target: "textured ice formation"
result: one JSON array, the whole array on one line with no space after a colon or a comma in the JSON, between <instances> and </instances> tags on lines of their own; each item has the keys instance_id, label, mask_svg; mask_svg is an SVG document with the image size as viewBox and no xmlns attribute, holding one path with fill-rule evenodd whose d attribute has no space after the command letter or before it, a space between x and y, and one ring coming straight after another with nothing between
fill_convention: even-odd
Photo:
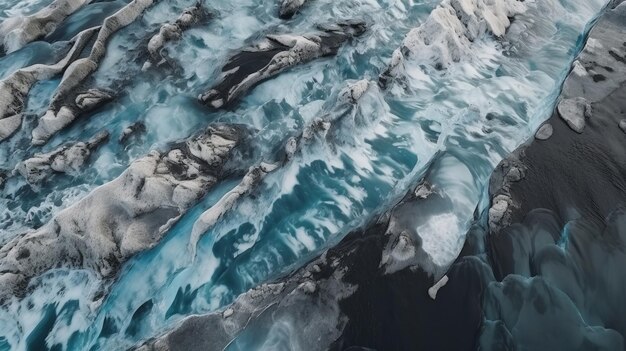
<instances>
[{"instance_id":1,"label":"textured ice formation","mask_svg":"<svg viewBox=\"0 0 626 351\"><path fill-rule=\"evenodd\" d=\"M311 350L323 348L328 341L339 337L342 325L347 321L340 314L339 300L349 295L354 291L354 287L342 281L344 273L338 266L340 262L330 255L323 257L308 264L283 281L277 283L263 284L239 296L233 304L224 310L201 316L194 316L186 319L174 330L156 338L139 347L136 351L171 350L212 350L233 348L246 349L259 347L264 348L290 345L298 348ZM245 332L247 328L254 330L263 330L264 338L260 340L253 334L248 337ZM287 340L281 340L284 334L289 335Z\"/></svg>"},{"instance_id":2,"label":"textured ice formation","mask_svg":"<svg viewBox=\"0 0 626 351\"><path fill-rule=\"evenodd\" d=\"M46 143L50 137L67 126L81 114L112 98L109 94L100 90L92 89L85 91L79 91L85 81L98 67L106 52L106 45L112 35L122 28L133 22L149 7L153 4L153 0L134 0L113 15L105 19L94 42L89 56L77 60L71 63L64 74L60 83L45 114L40 118L37 126L32 132L32 144L39 145Z\"/></svg>"},{"instance_id":3,"label":"textured ice formation","mask_svg":"<svg viewBox=\"0 0 626 351\"><path fill-rule=\"evenodd\" d=\"M86 142L78 142L71 144L64 145L59 148L47 153L41 154L36 154L32 157L21 162L17 165L16 170L31 184L36 184L47 178L54 172L70 174L77 174L90 157L91 153L109 138L109 133L106 131L102 131Z\"/></svg>"},{"instance_id":4,"label":"textured ice formation","mask_svg":"<svg viewBox=\"0 0 626 351\"><path fill-rule=\"evenodd\" d=\"M590 139L601 124L623 137L618 119L604 120L603 106L582 93L559 97L560 87L578 50L584 43L585 26L603 7L605 0L539 1L308 1L302 15L285 22L276 12L282 1L155 2L146 8L136 2L117 0L88 4L71 15L42 41L0 58L0 75L5 78L21 67L58 62L70 48L59 42L100 24L116 10L130 6L141 12L131 25L102 41L102 57L86 74L68 69L63 79L40 79L25 96L19 130L0 146L0 181L18 162L62 148L68 141L87 140L104 128L119 142L104 143L78 171L30 186L22 176L8 176L0 193L0 243L14 245L1 248L0 270L19 294L8 292L0 310L0 349L120 350L143 344L144 349L413 349L442 350L471 349L480 342L488 350L491 335L515 335L505 343L517 343L558 312L573 317L578 307L559 292L571 279L556 287L549 276L522 284L502 282L503 289L524 298L541 297L517 305L498 295L501 277L484 245L493 246L497 264L507 265L506 257L519 258L518 272L539 272L529 264L543 261L545 253L526 255L524 249L546 245L562 250L585 245L587 258L610 244L575 233L569 226L541 217L551 235L534 237L530 234L509 241L505 229L520 223L515 213L526 210L515 188L537 177L519 154L502 175L509 190L496 200L483 192L491 173L500 160L534 134L537 144L564 145L550 159L594 155L602 177L610 175L619 189L621 176L607 159L622 156L594 151L593 142L566 143L563 132ZM621 310L584 312L553 335L575 335L562 344L620 347L617 334L597 320L617 320ZM558 116L543 124L560 100L585 97L593 113L581 135L572 131ZM594 58L576 63L574 71L604 84L601 90L612 94L609 66L595 67L608 51L597 46ZM50 1L30 0L18 3L0 0L0 16L29 16L47 6ZM391 66L403 39L417 50L399 49L400 64L394 71L401 83L382 90L371 80ZM205 143L188 136L218 121L241 132ZM219 92L227 108L204 109L195 98L209 86L225 88ZM579 178L556 178L589 199L590 207L603 204ZM340 23L347 18L363 18L371 30L347 27L319 28L319 23ZM615 241L619 220L587 231ZM198 22L184 9L195 9L211 5L212 21ZM42 133L49 146L30 145L32 128ZM211 158L216 143L231 151L223 158ZM576 216L576 211L564 206L553 217ZM522 306L522 318L499 315ZM504 244L488 236L490 222ZM332 47L325 60L317 59L325 47ZM618 251L611 258L611 264L622 265ZM38 129L36 119L53 109ZM79 59L90 58L94 50L85 49ZM311 33L315 35L271 35L267 33ZM207 166L207 160L227 163L218 167ZM620 301L602 293L598 300ZM188 250L191 242L196 253L192 260ZM586 286L597 286L582 274ZM544 300L555 308L540 309ZM68 124L82 113L87 118ZM60 238L52 231L58 223ZM619 46L612 51L622 58Z\"/></svg>"},{"instance_id":5,"label":"textured ice formation","mask_svg":"<svg viewBox=\"0 0 626 351\"><path fill-rule=\"evenodd\" d=\"M18 70L0 81L0 142L9 137L18 130L22 122L22 113L28 94L32 88L37 82L51 78L60 73L79 56L81 52L91 39L95 32L95 29L90 29L82 32L69 42L71 48L65 57L55 64L51 65L37 64L24 68Z\"/></svg>"},{"instance_id":6,"label":"textured ice formation","mask_svg":"<svg viewBox=\"0 0 626 351\"><path fill-rule=\"evenodd\" d=\"M31 42L39 39L53 32L60 23L77 10L83 6L90 3L92 0L54 0L51 4L40 10L36 13L28 16L19 16L8 18L0 24L0 52L11 53L21 48L25 45Z\"/></svg>"},{"instance_id":7,"label":"textured ice formation","mask_svg":"<svg viewBox=\"0 0 626 351\"><path fill-rule=\"evenodd\" d=\"M122 263L135 254L154 246L174 223L220 179L223 167L232 150L241 142L246 132L240 126L228 125L210 126L206 131L175 146L163 153L155 151L133 162L125 172L116 179L97 188L86 197L58 214L48 224L37 230L18 236L4 245L0 250L0 298L5 299L13 295L22 295L29 279L55 267L64 266L90 269L103 278L110 278L116 274Z\"/></svg>"},{"instance_id":8,"label":"textured ice formation","mask_svg":"<svg viewBox=\"0 0 626 351\"><path fill-rule=\"evenodd\" d=\"M317 58L336 54L342 44L352 37L361 35L365 30L365 22L341 22L336 24L319 27L321 31L303 35L281 34L269 35L262 41L251 48L244 50L230 59L222 69L223 76L220 83L205 93L199 96L200 101L212 108L217 109L231 104L256 85L279 74L288 68L308 62Z\"/></svg>"},{"instance_id":9,"label":"textured ice formation","mask_svg":"<svg viewBox=\"0 0 626 351\"><path fill-rule=\"evenodd\" d=\"M191 240L190 244L192 256L195 256L195 247L201 235L216 224L221 217L234 206L239 199L253 190L267 174L276 169L279 165L273 164L261 163L260 165L252 167L246 174L240 184L226 194L213 206L202 214L194 224L191 236Z\"/></svg>"},{"instance_id":10,"label":"textured ice formation","mask_svg":"<svg viewBox=\"0 0 626 351\"><path fill-rule=\"evenodd\" d=\"M348 84L348 85L339 92L336 105L330 113L321 118L316 118L309 124L304 127L301 133L296 136L288 138L283 144L283 149L278 152L278 157L274 156L274 160L261 163L250 168L240 183L222 197L217 203L200 215L194 224L191 235L190 244L191 255L195 256L197 242L201 236L216 224L224 214L233 208L240 198L250 193L257 188L265 176L279 168L284 167L298 155L301 155L303 147L310 147L316 138L326 139L329 131L340 128L339 124L346 115L346 110L353 110L355 105L371 85L367 79ZM331 144L338 140L325 141Z\"/></svg>"},{"instance_id":11,"label":"textured ice formation","mask_svg":"<svg viewBox=\"0 0 626 351\"><path fill-rule=\"evenodd\" d=\"M165 24L160 28L158 33L151 38L148 43L148 50L152 63L159 65L163 63L167 60L162 51L167 42L178 40L181 38L183 32L202 21L210 17L210 13L203 6L199 1L195 6L186 8L178 18L172 23ZM152 64L147 63L148 66Z\"/></svg>"},{"instance_id":12,"label":"textured ice formation","mask_svg":"<svg viewBox=\"0 0 626 351\"><path fill-rule=\"evenodd\" d=\"M390 65L381 75L380 79L382 84L402 73L404 62L410 59L412 63L420 65L429 65L437 69L447 68L450 64L472 55L472 42L489 33L497 37L503 37L510 24L510 18L525 11L527 6L523 1L515 0L496 0L492 1L478 0L444 0L430 15L427 20L418 27L411 30L406 36L401 47L393 52Z\"/></svg>"}]
</instances>

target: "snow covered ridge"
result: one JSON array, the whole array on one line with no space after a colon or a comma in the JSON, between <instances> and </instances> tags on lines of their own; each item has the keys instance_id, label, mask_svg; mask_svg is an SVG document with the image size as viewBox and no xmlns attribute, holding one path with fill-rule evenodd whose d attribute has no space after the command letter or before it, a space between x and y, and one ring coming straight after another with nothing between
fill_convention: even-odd
<instances>
[{"instance_id":1,"label":"snow covered ridge","mask_svg":"<svg viewBox=\"0 0 626 351\"><path fill-rule=\"evenodd\" d=\"M587 46L574 65L583 69L569 75L562 98L586 97L592 102L591 124L581 133L571 129L556 109L549 123L554 125L554 134L528 143L500 164L493 174L490 195L494 206L499 200L500 192L515 192L519 201L531 206L555 206L554 212L536 209L524 220L520 207L508 207L518 215L503 215L479 206L471 232L487 231L488 238L470 236L459 258L445 275L428 276L415 254L423 243L411 242L412 223L431 209L451 201L444 191L441 176L432 172L397 205L360 231L349 234L342 242L295 271L270 283L261 285L239 296L232 305L204 315L187 317L172 330L141 345L140 351L165 350L243 349L254 346L285 345L305 349L345 349L356 345L371 348L387 345L437 345L431 349L455 350L478 344L481 349L499 349L504 345L533 348L596 349L623 350L626 327L624 309L620 303L624 279L621 269L626 259L622 247L625 240L624 181L623 132L619 129L625 100L623 66L626 6L621 5L606 14L592 31ZM563 145L574 151L578 142L585 145L584 152L563 153ZM409 324L417 329L380 328L387 322L395 326ZM593 75L603 74L604 79L595 79L598 88L594 90ZM560 215L570 215L568 226L561 222ZM503 280L501 272L514 271ZM528 166L536 167L533 172L526 172ZM574 204L578 211L568 211Z\"/></svg>"},{"instance_id":2,"label":"snow covered ridge","mask_svg":"<svg viewBox=\"0 0 626 351\"><path fill-rule=\"evenodd\" d=\"M303 35L284 34L270 35L249 49L245 49L230 59L222 69L223 74L221 82L199 97L201 102L212 108L217 109L230 105L248 91L258 84L279 74L287 69L313 60L322 57L336 54L342 44L351 38L363 34L366 28L365 23L358 21L352 21L323 26L319 26L321 31Z\"/></svg>"},{"instance_id":3,"label":"snow covered ridge","mask_svg":"<svg viewBox=\"0 0 626 351\"><path fill-rule=\"evenodd\" d=\"M260 184L266 176L280 168L284 167L298 155L302 154L303 148L312 144L317 140L330 145L340 140L333 139L332 131L336 131L341 128L341 124L349 113L356 109L356 104L369 88L376 89L368 80L362 80L349 84L338 93L336 103L331 112L320 118L315 118L310 124L306 125L298 135L286 139L281 150L275 155L273 160L268 160L250 168L239 184L226 194L214 205L203 213L195 222L192 230L189 248L192 257L196 256L196 246L202 235L218 223L221 218L236 205L240 199L254 191Z\"/></svg>"},{"instance_id":4,"label":"snow covered ridge","mask_svg":"<svg viewBox=\"0 0 626 351\"><path fill-rule=\"evenodd\" d=\"M19 163L16 169L30 184L37 184L54 172L70 174L76 175L85 164L93 151L108 140L109 134L106 130L99 133L86 142L77 142L72 144L64 145L48 153L42 154L36 154L32 157Z\"/></svg>"},{"instance_id":5,"label":"snow covered ridge","mask_svg":"<svg viewBox=\"0 0 626 351\"><path fill-rule=\"evenodd\" d=\"M201 134L191 138L164 153L154 151L132 163L126 171L116 179L97 188L85 198L61 212L42 228L16 237L0 249L0 300L13 296L22 296L30 279L50 269L61 266L90 269L103 278L109 278L115 275L123 262L137 253L153 247L174 223L220 179L223 167L233 149L242 142L247 133L245 128L235 125L213 125Z\"/></svg>"},{"instance_id":6,"label":"snow covered ridge","mask_svg":"<svg viewBox=\"0 0 626 351\"><path fill-rule=\"evenodd\" d=\"M519 0L444 0L430 15L426 21L418 27L411 30L406 36L401 47L395 50L388 68L380 77L382 85L400 74L403 64L408 60L420 65L429 65L439 69L447 68L452 62L459 62L462 58L471 55L471 43L487 34L491 34L497 37L502 37L511 23L510 18L525 11L527 7L526 2Z\"/></svg>"},{"instance_id":7,"label":"snow covered ridge","mask_svg":"<svg viewBox=\"0 0 626 351\"><path fill-rule=\"evenodd\" d=\"M93 0L55 0L51 4L34 14L26 17L17 17L9 18L0 24L0 53L3 51L7 53L14 52L30 42L37 40L54 31L59 24L78 9L90 3Z\"/></svg>"},{"instance_id":8,"label":"snow covered ridge","mask_svg":"<svg viewBox=\"0 0 626 351\"><path fill-rule=\"evenodd\" d=\"M0 80L0 143L18 130L22 122L22 110L25 104L28 94L32 88L37 82L49 79L59 74L69 66L73 61L77 59L81 52L91 39L97 30L97 28L92 28L82 32L70 41L71 48L65 57L55 64L51 65L37 64L18 70L2 80Z\"/></svg>"},{"instance_id":9,"label":"snow covered ridge","mask_svg":"<svg viewBox=\"0 0 626 351\"><path fill-rule=\"evenodd\" d=\"M162 52L163 47L167 42L180 39L182 32L186 30L211 16L208 10L199 2L196 5L185 9L179 17L172 23L168 23L161 26L159 32L151 38L148 44L148 50L150 54L150 58L151 62L147 62L144 68L150 67L152 63L159 65L167 61Z\"/></svg>"},{"instance_id":10,"label":"snow covered ridge","mask_svg":"<svg viewBox=\"0 0 626 351\"><path fill-rule=\"evenodd\" d=\"M50 137L70 124L79 115L112 98L108 93L92 89L85 92L79 90L86 80L98 67L106 52L106 45L111 36L119 30L135 21L145 10L153 4L154 0L134 0L113 15L105 19L101 27L88 57L78 59L68 66L62 80L53 97L47 112L40 118L38 126L32 132L32 144L41 145L46 143Z\"/></svg>"}]
</instances>

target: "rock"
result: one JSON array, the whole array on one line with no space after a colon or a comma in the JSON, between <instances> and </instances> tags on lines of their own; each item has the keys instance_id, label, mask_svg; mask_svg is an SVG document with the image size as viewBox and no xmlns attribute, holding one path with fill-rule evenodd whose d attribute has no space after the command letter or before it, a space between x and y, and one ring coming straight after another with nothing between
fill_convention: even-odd
<instances>
[{"instance_id":1,"label":"rock","mask_svg":"<svg viewBox=\"0 0 626 351\"><path fill-rule=\"evenodd\" d=\"M233 315L234 314L234 310L231 308L226 308L228 309L224 310L223 315L222 313L223 318L227 318Z\"/></svg>"},{"instance_id":2,"label":"rock","mask_svg":"<svg viewBox=\"0 0 626 351\"><path fill-rule=\"evenodd\" d=\"M364 79L348 85L348 86L340 91L339 96L339 101L345 103L355 104L365 93L369 87L369 81L366 79Z\"/></svg>"},{"instance_id":3,"label":"rock","mask_svg":"<svg viewBox=\"0 0 626 351\"><path fill-rule=\"evenodd\" d=\"M626 132L626 119L624 119L619 122L619 127L625 134Z\"/></svg>"},{"instance_id":4,"label":"rock","mask_svg":"<svg viewBox=\"0 0 626 351\"><path fill-rule=\"evenodd\" d=\"M586 118L590 118L592 113L591 105L587 103L586 99L582 97L578 97L574 98L565 98L560 101L557 108L560 117L567 123L570 128L580 134L584 130Z\"/></svg>"},{"instance_id":5,"label":"rock","mask_svg":"<svg viewBox=\"0 0 626 351\"><path fill-rule=\"evenodd\" d=\"M0 119L0 141L4 140L12 135L20 128L22 121L22 114L18 114L10 116Z\"/></svg>"},{"instance_id":6,"label":"rock","mask_svg":"<svg viewBox=\"0 0 626 351\"><path fill-rule=\"evenodd\" d=\"M506 175L506 181L510 183L513 182L517 182L521 180L524 176L521 170L517 167L516 166L512 166L509 170Z\"/></svg>"},{"instance_id":7,"label":"rock","mask_svg":"<svg viewBox=\"0 0 626 351\"><path fill-rule=\"evenodd\" d=\"M96 108L104 103L113 99L113 95L105 91L97 89L89 89L88 91L80 94L76 97L75 102L76 106L82 111L87 111Z\"/></svg>"},{"instance_id":8,"label":"rock","mask_svg":"<svg viewBox=\"0 0 626 351\"><path fill-rule=\"evenodd\" d=\"M535 135L535 138L539 140L546 140L548 139L552 136L553 132L553 128L551 124L549 123L545 123L538 129Z\"/></svg>"},{"instance_id":9,"label":"rock","mask_svg":"<svg viewBox=\"0 0 626 351\"><path fill-rule=\"evenodd\" d=\"M508 210L511 199L504 195L498 195L492 200L492 205L489 210L489 222L490 228L496 228L500 225L506 214Z\"/></svg>"},{"instance_id":10,"label":"rock","mask_svg":"<svg viewBox=\"0 0 626 351\"><path fill-rule=\"evenodd\" d=\"M431 184L426 181L422 183L416 188L414 193L417 198L421 199L425 199L433 193L433 188Z\"/></svg>"},{"instance_id":11,"label":"rock","mask_svg":"<svg viewBox=\"0 0 626 351\"><path fill-rule=\"evenodd\" d=\"M428 289L428 293L432 300L435 300L437 294L440 289L446 285L449 279L447 275L444 275L441 279L430 288Z\"/></svg>"},{"instance_id":12,"label":"rock","mask_svg":"<svg viewBox=\"0 0 626 351\"><path fill-rule=\"evenodd\" d=\"M306 280L306 281L302 283L299 287L304 293L309 294L313 294L316 290L316 285L314 281L310 280Z\"/></svg>"},{"instance_id":13,"label":"rock","mask_svg":"<svg viewBox=\"0 0 626 351\"><path fill-rule=\"evenodd\" d=\"M301 35L282 34L278 35L269 35L255 46L242 50L228 61L222 69L222 75L220 83L199 96L199 101L211 108L218 109L230 105L251 89L258 84L279 74L288 68L311 61L317 58L335 54L344 42L353 37L361 35L365 30L365 24L361 22L343 22L335 25L320 26L318 32Z\"/></svg>"}]
</instances>

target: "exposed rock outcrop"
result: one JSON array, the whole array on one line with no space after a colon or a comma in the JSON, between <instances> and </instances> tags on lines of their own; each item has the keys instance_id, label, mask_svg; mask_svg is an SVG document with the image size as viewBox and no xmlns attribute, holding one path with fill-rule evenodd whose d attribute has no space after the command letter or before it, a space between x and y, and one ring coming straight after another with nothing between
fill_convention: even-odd
<instances>
[{"instance_id":1,"label":"exposed rock outcrop","mask_svg":"<svg viewBox=\"0 0 626 351\"><path fill-rule=\"evenodd\" d=\"M535 134L535 138L539 140L545 140L549 139L552 135L553 131L553 126L549 123L545 123L539 128Z\"/></svg>"}]
</instances>

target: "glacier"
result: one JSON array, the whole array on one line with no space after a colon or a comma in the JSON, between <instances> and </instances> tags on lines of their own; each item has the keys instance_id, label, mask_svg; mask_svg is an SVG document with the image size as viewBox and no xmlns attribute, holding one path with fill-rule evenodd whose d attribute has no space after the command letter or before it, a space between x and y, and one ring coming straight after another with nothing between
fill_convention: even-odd
<instances>
[{"instance_id":1,"label":"glacier","mask_svg":"<svg viewBox=\"0 0 626 351\"><path fill-rule=\"evenodd\" d=\"M582 263L589 257L619 267L623 232L623 124L624 43L624 3L614 0L309 0L175 1L153 0L0 0L0 350L86 350L415 349L583 348L624 349L619 313L604 309L603 299L617 305L623 282ZM606 118L621 113L604 145L585 148L568 130L594 145ZM598 171L581 172L558 156L574 158L571 150L580 150L579 164ZM541 339L541 326L561 323L554 338ZM612 238L615 249L589 239L586 234ZM540 296L553 314L537 313Z\"/></svg>"}]
</instances>

